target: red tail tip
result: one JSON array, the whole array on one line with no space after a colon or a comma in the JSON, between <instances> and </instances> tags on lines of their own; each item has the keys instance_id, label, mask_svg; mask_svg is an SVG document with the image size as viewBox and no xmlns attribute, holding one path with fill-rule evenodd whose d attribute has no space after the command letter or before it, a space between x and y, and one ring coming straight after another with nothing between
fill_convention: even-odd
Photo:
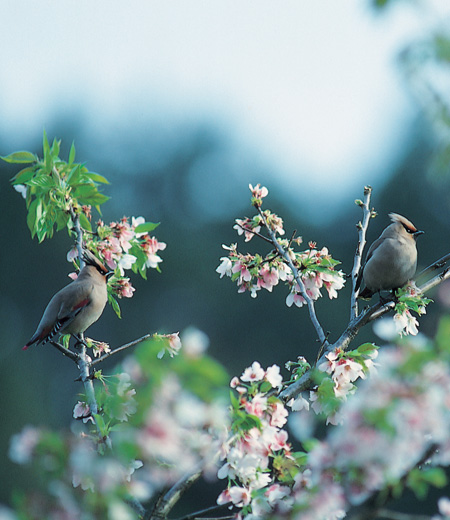
<instances>
[{"instance_id":1,"label":"red tail tip","mask_svg":"<svg viewBox=\"0 0 450 520\"><path fill-rule=\"evenodd\" d=\"M27 346L26 344L23 348L22 346L22 350L27 350L29 347L28 343Z\"/></svg>"}]
</instances>

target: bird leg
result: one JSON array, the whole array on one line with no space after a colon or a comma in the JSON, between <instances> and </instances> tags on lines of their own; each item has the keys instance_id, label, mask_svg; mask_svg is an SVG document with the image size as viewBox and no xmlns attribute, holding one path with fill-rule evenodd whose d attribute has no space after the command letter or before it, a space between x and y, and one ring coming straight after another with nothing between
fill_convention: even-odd
<instances>
[{"instance_id":1,"label":"bird leg","mask_svg":"<svg viewBox=\"0 0 450 520\"><path fill-rule=\"evenodd\" d=\"M71 335L74 337L76 341L74 347L75 348L79 350L81 346L86 346L84 347L88 348L88 346L84 339L84 337L83 333L78 334L80 335L75 334Z\"/></svg>"}]
</instances>

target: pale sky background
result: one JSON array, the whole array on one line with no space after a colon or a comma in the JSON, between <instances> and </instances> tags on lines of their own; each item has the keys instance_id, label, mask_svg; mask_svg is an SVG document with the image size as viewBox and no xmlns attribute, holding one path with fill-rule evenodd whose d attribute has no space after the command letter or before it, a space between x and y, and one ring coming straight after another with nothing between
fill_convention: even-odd
<instances>
[{"instance_id":1,"label":"pale sky background","mask_svg":"<svg viewBox=\"0 0 450 520\"><path fill-rule=\"evenodd\" d=\"M284 176L284 182L296 191L308 187L317 192L325 187L337 193L360 188L385 172L413 124L416 108L396 64L397 53L410 41L417 39L436 21L436 15L449 10L449 1L399 2L381 13L374 12L367 0L251 0L137 0L130 2L87 0L9 0L0 6L0 130L7 147L20 150L31 137L40 136L58 107L63 112L79 105L87 108L99 132L119 117L166 117L180 120L202 114L230 128L236 140L253 150ZM301 172L311 172L307 179Z\"/></svg>"}]
</instances>

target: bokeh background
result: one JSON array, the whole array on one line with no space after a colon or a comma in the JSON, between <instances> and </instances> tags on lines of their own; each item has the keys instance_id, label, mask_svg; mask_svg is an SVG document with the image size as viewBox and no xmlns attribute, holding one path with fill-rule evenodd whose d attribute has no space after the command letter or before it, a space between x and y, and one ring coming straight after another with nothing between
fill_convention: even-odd
<instances>
[{"instance_id":1,"label":"bokeh background","mask_svg":"<svg viewBox=\"0 0 450 520\"><path fill-rule=\"evenodd\" d=\"M266 205L283 218L288 235L295 228L304 240L327 246L349 274L357 237L355 225L362 215L353 200L362 198L364 184L373 185L373 204L380 215L370 224L369 242L388 224L388 211L403 213L427 233L419 241L419 270L449 251L448 100L450 51L446 31L450 10L447 0L421 2L369 0L270 1L137 0L131 3L113 1L13 0L0 6L0 156L24 148L40 154L43 128L50 138L62 138L62 158L74 140L78 159L112 182L103 191L112 198L102 209L105 222L132 215L160 222L157 239L167 242L161 274L152 271L147 282L134 277L135 297L122 301L122 321L108 307L102 318L88 333L117 347L148 332L176 332L195 325L210 337L210 353L224 363L233 376L257 359L264 365L280 364L303 353L313 362L318 346L305 311L285 306L286 290L281 285L271 294L261 291L256 299L237 294L236 286L216 274L224 244L237 241L233 219L253 215L248 184L262 183L270 189ZM23 199L8 184L18 167L0 163L1 270L0 313L0 411L0 502L9 503L14 487L33 487L33 474L8 461L8 438L27 424L68 428L79 387L72 364L47 345L21 352L20 347L30 338L50 297L65 284L71 267L64 258L72 243L64 231L42 245L30 239ZM349 286L331 303L325 295L317 304L317 315L332 339L337 338L349 319ZM438 318L450 305L445 285L430 295L436 302L421 322L421 331L433 336ZM242 248L253 252L266 245L241 242ZM360 341L376 339L370 328L360 333Z\"/></svg>"}]
</instances>

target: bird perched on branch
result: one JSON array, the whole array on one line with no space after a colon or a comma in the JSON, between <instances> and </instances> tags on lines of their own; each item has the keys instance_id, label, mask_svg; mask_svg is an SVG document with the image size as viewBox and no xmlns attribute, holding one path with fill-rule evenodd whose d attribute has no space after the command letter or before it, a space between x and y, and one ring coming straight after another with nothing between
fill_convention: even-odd
<instances>
[{"instance_id":1,"label":"bird perched on branch","mask_svg":"<svg viewBox=\"0 0 450 520\"><path fill-rule=\"evenodd\" d=\"M363 278L365 283L365 289L359 293L358 298L370 299L374 293L384 290L394 290L402 286L415 275L417 263L416 238L425 232L418 230L407 218L395 213L390 213L389 216L392 222L373 243L370 247L364 264L356 282L355 289L359 290Z\"/></svg>"},{"instance_id":2,"label":"bird perched on branch","mask_svg":"<svg viewBox=\"0 0 450 520\"><path fill-rule=\"evenodd\" d=\"M24 350L33 344L44 343L51 340L56 333L78 336L100 318L107 301L107 279L114 273L106 268L89 250L83 250L83 258L86 264L80 271L76 280L57 292L50 301L46 308L36 331L23 349Z\"/></svg>"}]
</instances>

